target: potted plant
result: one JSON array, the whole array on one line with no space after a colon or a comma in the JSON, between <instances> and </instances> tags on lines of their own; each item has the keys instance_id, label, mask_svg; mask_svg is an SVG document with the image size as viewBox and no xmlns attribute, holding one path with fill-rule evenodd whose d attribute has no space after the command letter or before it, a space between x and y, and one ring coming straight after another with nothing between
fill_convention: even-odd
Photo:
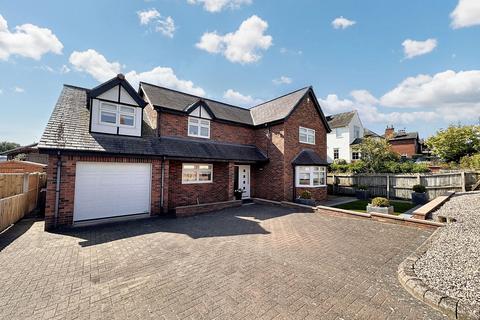
<instances>
[{"instance_id":1,"label":"potted plant","mask_svg":"<svg viewBox=\"0 0 480 320\"><path fill-rule=\"evenodd\" d=\"M377 197L372 200L372 203L367 205L367 212L370 213L374 213L393 214L394 212L394 207L390 205L389 200L385 198L381 197Z\"/></svg>"},{"instance_id":2,"label":"potted plant","mask_svg":"<svg viewBox=\"0 0 480 320\"><path fill-rule=\"evenodd\" d=\"M296 202L302 204L306 205L313 206L315 205L315 201L316 200L312 199L311 192L307 190L303 190L305 191L302 191L299 197L299 198L296 199Z\"/></svg>"},{"instance_id":3,"label":"potted plant","mask_svg":"<svg viewBox=\"0 0 480 320\"><path fill-rule=\"evenodd\" d=\"M243 190L241 189L235 189L234 191L234 195L236 200L241 200L243 195Z\"/></svg>"},{"instance_id":4,"label":"potted plant","mask_svg":"<svg viewBox=\"0 0 480 320\"><path fill-rule=\"evenodd\" d=\"M412 199L412 203L416 205L421 205L427 203L428 199L428 197L426 191L426 187L422 185L418 184L416 185L414 185L412 189L413 191L411 195Z\"/></svg>"},{"instance_id":5,"label":"potted plant","mask_svg":"<svg viewBox=\"0 0 480 320\"><path fill-rule=\"evenodd\" d=\"M368 200L370 197L370 193L368 189L368 186L364 185L357 185L355 188L355 196L360 200Z\"/></svg>"}]
</instances>

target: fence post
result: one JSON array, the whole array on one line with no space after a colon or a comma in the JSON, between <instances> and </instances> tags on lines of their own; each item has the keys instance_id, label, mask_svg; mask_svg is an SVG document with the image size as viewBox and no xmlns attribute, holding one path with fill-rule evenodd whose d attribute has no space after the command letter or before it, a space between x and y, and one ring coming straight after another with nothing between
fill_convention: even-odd
<instances>
[{"instance_id":1,"label":"fence post","mask_svg":"<svg viewBox=\"0 0 480 320\"><path fill-rule=\"evenodd\" d=\"M390 176L388 173L386 176L386 187L387 199L390 199Z\"/></svg>"},{"instance_id":2,"label":"fence post","mask_svg":"<svg viewBox=\"0 0 480 320\"><path fill-rule=\"evenodd\" d=\"M462 171L461 174L462 188L462 192L466 192L466 186L465 171Z\"/></svg>"},{"instance_id":3,"label":"fence post","mask_svg":"<svg viewBox=\"0 0 480 320\"><path fill-rule=\"evenodd\" d=\"M27 173L25 173L23 177L23 192L21 193L25 193L27 192L28 194L29 184L29 174Z\"/></svg>"},{"instance_id":4,"label":"fence post","mask_svg":"<svg viewBox=\"0 0 480 320\"><path fill-rule=\"evenodd\" d=\"M420 173L417 173L417 184L421 184L421 178Z\"/></svg>"}]
</instances>

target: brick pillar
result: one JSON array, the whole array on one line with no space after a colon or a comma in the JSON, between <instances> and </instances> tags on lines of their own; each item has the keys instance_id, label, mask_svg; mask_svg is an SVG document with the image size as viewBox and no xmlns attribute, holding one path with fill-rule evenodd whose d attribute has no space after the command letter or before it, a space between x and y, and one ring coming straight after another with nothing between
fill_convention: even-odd
<instances>
[{"instance_id":1,"label":"brick pillar","mask_svg":"<svg viewBox=\"0 0 480 320\"><path fill-rule=\"evenodd\" d=\"M164 163L164 177L163 181L164 181L163 195L163 199L162 214L166 214L168 212L169 192L169 170L170 164L169 160L165 160Z\"/></svg>"},{"instance_id":2,"label":"brick pillar","mask_svg":"<svg viewBox=\"0 0 480 320\"><path fill-rule=\"evenodd\" d=\"M56 183L56 164L57 160L56 156L49 155L48 159L47 174L46 194L45 211L45 230L51 230L54 226L55 199L56 195L55 193Z\"/></svg>"},{"instance_id":3,"label":"brick pillar","mask_svg":"<svg viewBox=\"0 0 480 320\"><path fill-rule=\"evenodd\" d=\"M234 166L234 162L229 162L228 167L228 200L234 200L234 175L235 171Z\"/></svg>"},{"instance_id":4,"label":"brick pillar","mask_svg":"<svg viewBox=\"0 0 480 320\"><path fill-rule=\"evenodd\" d=\"M152 161L151 192L151 215L157 215L161 213L161 206L160 202L161 194L161 160L156 159Z\"/></svg>"}]
</instances>

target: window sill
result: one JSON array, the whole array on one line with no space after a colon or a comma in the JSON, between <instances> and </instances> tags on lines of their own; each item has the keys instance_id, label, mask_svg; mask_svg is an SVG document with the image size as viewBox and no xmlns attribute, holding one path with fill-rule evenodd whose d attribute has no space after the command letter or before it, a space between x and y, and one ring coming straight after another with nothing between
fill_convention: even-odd
<instances>
[{"instance_id":1,"label":"window sill","mask_svg":"<svg viewBox=\"0 0 480 320\"><path fill-rule=\"evenodd\" d=\"M190 182L182 181L182 184L206 184L213 183L213 181L198 181Z\"/></svg>"},{"instance_id":2,"label":"window sill","mask_svg":"<svg viewBox=\"0 0 480 320\"><path fill-rule=\"evenodd\" d=\"M311 186L300 185L296 185L296 188L319 188L326 187L327 185Z\"/></svg>"},{"instance_id":3,"label":"window sill","mask_svg":"<svg viewBox=\"0 0 480 320\"><path fill-rule=\"evenodd\" d=\"M311 145L316 145L316 143L312 143L299 141L299 143Z\"/></svg>"}]
</instances>

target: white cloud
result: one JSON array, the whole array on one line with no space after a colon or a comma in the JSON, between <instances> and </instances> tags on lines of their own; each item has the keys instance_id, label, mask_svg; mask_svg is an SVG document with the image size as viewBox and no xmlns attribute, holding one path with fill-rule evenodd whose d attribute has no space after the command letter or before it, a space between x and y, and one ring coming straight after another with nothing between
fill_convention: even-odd
<instances>
[{"instance_id":1,"label":"white cloud","mask_svg":"<svg viewBox=\"0 0 480 320\"><path fill-rule=\"evenodd\" d=\"M14 92L17 93L24 93L25 91L25 89L17 86L16 85L13 89Z\"/></svg>"},{"instance_id":2,"label":"white cloud","mask_svg":"<svg viewBox=\"0 0 480 320\"><path fill-rule=\"evenodd\" d=\"M252 96L248 95L244 95L239 92L232 89L228 89L224 94L223 96L227 101L228 102L235 105L246 106L250 106L258 104L262 102L262 100L253 98Z\"/></svg>"},{"instance_id":3,"label":"white cloud","mask_svg":"<svg viewBox=\"0 0 480 320\"><path fill-rule=\"evenodd\" d=\"M287 48L283 47L279 49L279 50L281 54L290 55L302 55L303 53L303 51L301 50L291 50Z\"/></svg>"},{"instance_id":4,"label":"white cloud","mask_svg":"<svg viewBox=\"0 0 480 320\"><path fill-rule=\"evenodd\" d=\"M159 32L168 37L173 38L176 28L174 20L171 16L164 17L155 9L148 9L150 10L138 11L137 14L141 25L149 25L154 27L154 31Z\"/></svg>"},{"instance_id":5,"label":"white cloud","mask_svg":"<svg viewBox=\"0 0 480 320\"><path fill-rule=\"evenodd\" d=\"M69 73L72 70L66 65L62 65L62 67L60 69L60 73L63 74Z\"/></svg>"},{"instance_id":6,"label":"white cloud","mask_svg":"<svg viewBox=\"0 0 480 320\"><path fill-rule=\"evenodd\" d=\"M160 13L155 9L152 9L148 10L138 11L137 14L140 20L140 24L145 25L147 25L153 20L160 17Z\"/></svg>"},{"instance_id":7,"label":"white cloud","mask_svg":"<svg viewBox=\"0 0 480 320\"><path fill-rule=\"evenodd\" d=\"M437 40L432 38L431 38L424 41L419 41L408 39L407 39L401 44L404 48L404 52L405 56L406 59L410 59L417 56L423 55L429 53L434 50L437 46Z\"/></svg>"},{"instance_id":8,"label":"white cloud","mask_svg":"<svg viewBox=\"0 0 480 320\"><path fill-rule=\"evenodd\" d=\"M166 67L156 67L151 70L142 72L138 72L133 70L125 74L127 79L134 87L138 86L138 82L143 81L157 85L165 86L174 89L191 93L197 95L204 96L205 92L202 88L195 86L192 81L179 79L175 74L173 69ZM122 71L122 65L118 62L109 62L103 55L92 49L81 52L73 52L69 60L76 70L90 74L94 78L99 82L103 82L115 76Z\"/></svg>"},{"instance_id":9,"label":"white cloud","mask_svg":"<svg viewBox=\"0 0 480 320\"><path fill-rule=\"evenodd\" d=\"M231 62L244 64L248 63L252 63L260 60L262 56L260 52L268 49L272 44L272 36L264 34L268 27L268 23L257 16L253 15L242 23L237 31L221 35L216 32L208 32L203 34L200 40L196 45L198 48L214 54L221 53Z\"/></svg>"},{"instance_id":10,"label":"white cloud","mask_svg":"<svg viewBox=\"0 0 480 320\"><path fill-rule=\"evenodd\" d=\"M356 21L350 20L341 16L339 17L338 17L331 22L332 26L336 29L345 29L352 26L356 24Z\"/></svg>"},{"instance_id":11,"label":"white cloud","mask_svg":"<svg viewBox=\"0 0 480 320\"><path fill-rule=\"evenodd\" d=\"M53 33L50 29L42 28L32 24L25 24L15 27L13 32L8 29L7 21L0 14L0 60L8 60L11 55L17 55L38 60L45 54L49 52L60 54L62 53L63 45Z\"/></svg>"},{"instance_id":12,"label":"white cloud","mask_svg":"<svg viewBox=\"0 0 480 320\"><path fill-rule=\"evenodd\" d=\"M99 82L103 82L115 76L121 72L121 66L119 62L109 62L103 55L92 49L87 50L82 52L74 51L70 56L69 61L74 67L77 71L85 72L89 74Z\"/></svg>"},{"instance_id":13,"label":"white cloud","mask_svg":"<svg viewBox=\"0 0 480 320\"><path fill-rule=\"evenodd\" d=\"M450 15L451 19L452 19L451 24L452 28L456 29L478 25L480 25L480 1L476 0L459 0L458 4L454 10Z\"/></svg>"},{"instance_id":14,"label":"white cloud","mask_svg":"<svg viewBox=\"0 0 480 320\"><path fill-rule=\"evenodd\" d=\"M272 82L276 85L286 84L290 84L292 83L292 79L290 77L284 76L279 77L281 78L273 79Z\"/></svg>"},{"instance_id":15,"label":"white cloud","mask_svg":"<svg viewBox=\"0 0 480 320\"><path fill-rule=\"evenodd\" d=\"M226 8L233 9L237 9L241 7L243 5L250 5L252 2L252 0L188 0L186 1L190 4L203 4L203 9L209 12L219 12Z\"/></svg>"}]
</instances>

